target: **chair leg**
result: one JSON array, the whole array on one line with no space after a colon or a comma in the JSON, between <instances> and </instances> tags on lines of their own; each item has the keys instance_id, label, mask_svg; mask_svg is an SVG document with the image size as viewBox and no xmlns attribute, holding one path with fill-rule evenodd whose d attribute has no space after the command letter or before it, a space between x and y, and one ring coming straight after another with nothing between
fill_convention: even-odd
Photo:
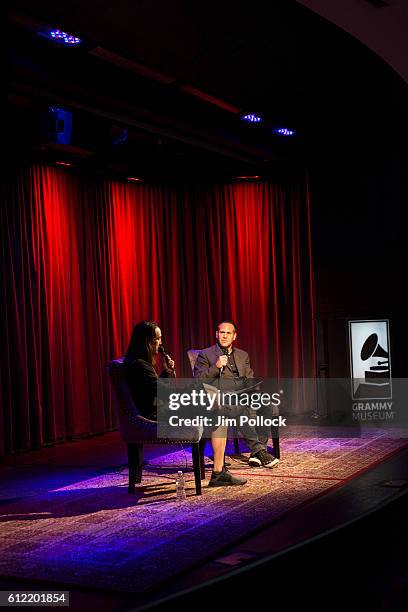
<instances>
[{"instance_id":1,"label":"chair leg","mask_svg":"<svg viewBox=\"0 0 408 612\"><path fill-rule=\"evenodd\" d=\"M143 444L137 443L127 443L128 456L129 478L128 492L131 494L135 492L135 484L140 483L142 479L143 459Z\"/></svg>"},{"instance_id":2,"label":"chair leg","mask_svg":"<svg viewBox=\"0 0 408 612\"><path fill-rule=\"evenodd\" d=\"M192 443L191 448L192 450L193 466L195 481L196 495L202 495L201 484L201 470L200 463L201 465L200 456L200 452L199 443Z\"/></svg>"},{"instance_id":3,"label":"chair leg","mask_svg":"<svg viewBox=\"0 0 408 612\"><path fill-rule=\"evenodd\" d=\"M201 480L205 480L205 459L204 461L205 448L207 440L206 438L201 438L199 442L200 462L200 472Z\"/></svg>"},{"instance_id":4,"label":"chair leg","mask_svg":"<svg viewBox=\"0 0 408 612\"><path fill-rule=\"evenodd\" d=\"M279 430L276 428L272 427L271 430L272 443L273 443L274 456L276 459L280 459L280 447Z\"/></svg>"}]
</instances>

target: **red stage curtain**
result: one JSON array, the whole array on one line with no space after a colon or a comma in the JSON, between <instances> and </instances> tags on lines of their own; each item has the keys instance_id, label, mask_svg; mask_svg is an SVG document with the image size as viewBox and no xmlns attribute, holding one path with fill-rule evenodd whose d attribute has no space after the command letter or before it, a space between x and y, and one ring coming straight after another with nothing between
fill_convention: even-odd
<instances>
[{"instance_id":1,"label":"red stage curtain","mask_svg":"<svg viewBox=\"0 0 408 612\"><path fill-rule=\"evenodd\" d=\"M191 376L185 350L213 344L216 322L222 317L236 319L240 333L237 345L248 350L257 376L305 377L314 375L314 346L309 203L304 181L223 184L202 188L172 188L80 178L71 171L43 165L32 165L15 170L8 178L1 216L1 356L1 453L34 448L47 444L110 429L115 426L105 365L108 360L124 354L134 323L143 318L156 319L161 324L165 347L175 357L179 375Z\"/></svg>"}]
</instances>

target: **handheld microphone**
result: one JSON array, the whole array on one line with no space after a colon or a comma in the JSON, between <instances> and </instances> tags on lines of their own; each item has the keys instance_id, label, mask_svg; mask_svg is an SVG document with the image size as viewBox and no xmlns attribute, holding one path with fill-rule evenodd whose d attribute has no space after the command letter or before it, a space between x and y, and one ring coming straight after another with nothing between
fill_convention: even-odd
<instances>
[{"instance_id":1,"label":"handheld microphone","mask_svg":"<svg viewBox=\"0 0 408 612\"><path fill-rule=\"evenodd\" d=\"M171 358L166 352L163 346L164 345L160 345L158 349L158 351L163 357L166 362L167 366L168 364L168 363ZM171 370L174 374L175 377L176 375L176 373L174 368L170 368Z\"/></svg>"},{"instance_id":2,"label":"handheld microphone","mask_svg":"<svg viewBox=\"0 0 408 612\"><path fill-rule=\"evenodd\" d=\"M229 352L228 353L228 349L224 348L222 350L224 355L228 356ZM222 366L220 369L220 377L222 376L224 369L225 366Z\"/></svg>"}]
</instances>

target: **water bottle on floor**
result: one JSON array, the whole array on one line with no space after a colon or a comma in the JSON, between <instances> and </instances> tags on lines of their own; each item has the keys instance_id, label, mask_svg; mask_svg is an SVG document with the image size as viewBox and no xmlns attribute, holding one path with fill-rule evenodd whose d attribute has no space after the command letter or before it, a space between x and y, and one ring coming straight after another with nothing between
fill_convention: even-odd
<instances>
[{"instance_id":1,"label":"water bottle on floor","mask_svg":"<svg viewBox=\"0 0 408 612\"><path fill-rule=\"evenodd\" d=\"M176 495L177 501L181 501L186 499L185 483L184 476L182 471L178 471L176 481Z\"/></svg>"}]
</instances>

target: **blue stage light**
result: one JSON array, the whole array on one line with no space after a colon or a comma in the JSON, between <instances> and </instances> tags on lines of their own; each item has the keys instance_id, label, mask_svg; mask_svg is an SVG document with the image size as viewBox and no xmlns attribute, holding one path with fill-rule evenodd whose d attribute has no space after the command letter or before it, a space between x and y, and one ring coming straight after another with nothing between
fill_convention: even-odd
<instances>
[{"instance_id":1,"label":"blue stage light","mask_svg":"<svg viewBox=\"0 0 408 612\"><path fill-rule=\"evenodd\" d=\"M72 46L80 44L82 42L80 38L70 34L62 31L58 29L50 29L50 30L39 32L39 35L48 38L53 41L67 46Z\"/></svg>"},{"instance_id":2,"label":"blue stage light","mask_svg":"<svg viewBox=\"0 0 408 612\"><path fill-rule=\"evenodd\" d=\"M284 136L294 136L296 135L296 131L286 128L277 128L272 131L275 133Z\"/></svg>"},{"instance_id":3,"label":"blue stage light","mask_svg":"<svg viewBox=\"0 0 408 612\"><path fill-rule=\"evenodd\" d=\"M245 114L247 115L242 115L241 118L244 122L245 121L252 123L258 123L262 122L262 118L260 115L254 114Z\"/></svg>"}]
</instances>

